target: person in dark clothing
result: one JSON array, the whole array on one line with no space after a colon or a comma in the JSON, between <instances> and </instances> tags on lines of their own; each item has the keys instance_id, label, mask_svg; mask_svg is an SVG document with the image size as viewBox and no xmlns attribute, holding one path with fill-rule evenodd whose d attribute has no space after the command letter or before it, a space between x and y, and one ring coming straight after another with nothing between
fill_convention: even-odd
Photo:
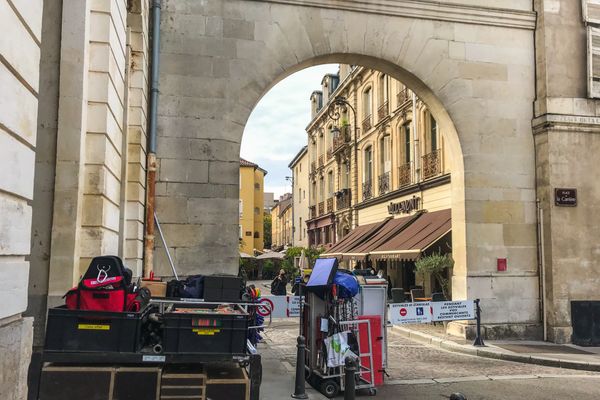
<instances>
[{"instance_id":1,"label":"person in dark clothing","mask_svg":"<svg viewBox=\"0 0 600 400\"><path fill-rule=\"evenodd\" d=\"M286 287L288 282L285 272L283 269L281 269L278 276L272 281L271 286L271 293L275 295L286 295L287 291Z\"/></svg>"}]
</instances>

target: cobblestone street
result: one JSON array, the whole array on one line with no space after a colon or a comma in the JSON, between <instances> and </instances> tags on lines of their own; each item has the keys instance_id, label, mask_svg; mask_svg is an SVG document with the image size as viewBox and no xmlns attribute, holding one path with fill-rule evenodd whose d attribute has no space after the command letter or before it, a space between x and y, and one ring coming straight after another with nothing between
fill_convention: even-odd
<instances>
[{"instance_id":1,"label":"cobblestone street","mask_svg":"<svg viewBox=\"0 0 600 400\"><path fill-rule=\"evenodd\" d=\"M528 400L557 398L596 399L600 393L600 373L557 368L484 358L455 353L419 343L403 337L393 330L388 329L388 373L390 377L386 379L386 385L379 390L379 398L390 398L429 399L441 398L457 391L471 394L468 399L511 399L523 391L527 391ZM275 321L265 333L265 345L269 346L272 355L279 358L289 374L293 374L295 362L295 347L297 332L297 320ZM267 393L268 389L264 388L262 393Z\"/></svg>"}]
</instances>

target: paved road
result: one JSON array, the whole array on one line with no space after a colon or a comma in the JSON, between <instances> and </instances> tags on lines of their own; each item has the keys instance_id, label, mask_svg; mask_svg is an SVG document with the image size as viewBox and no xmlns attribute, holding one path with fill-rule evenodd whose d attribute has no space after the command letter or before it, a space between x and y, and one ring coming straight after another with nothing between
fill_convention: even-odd
<instances>
[{"instance_id":1,"label":"paved road","mask_svg":"<svg viewBox=\"0 0 600 400\"><path fill-rule=\"evenodd\" d=\"M388 346L389 352L388 371L390 375L384 387L379 389L377 399L444 399L454 392L464 393L469 400L478 399L520 399L524 398L528 400L565 399L587 400L600 399L600 373L586 372L489 359L450 352L418 343L402 337L390 329L388 336ZM290 374L295 364L295 338L297 334L297 320L276 321L266 333L266 339L275 356L280 358Z\"/></svg>"}]
</instances>

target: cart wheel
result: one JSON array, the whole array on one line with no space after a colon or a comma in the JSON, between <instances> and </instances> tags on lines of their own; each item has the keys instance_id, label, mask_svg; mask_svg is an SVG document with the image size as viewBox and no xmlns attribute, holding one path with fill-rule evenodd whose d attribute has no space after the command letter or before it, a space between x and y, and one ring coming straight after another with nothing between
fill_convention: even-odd
<instances>
[{"instance_id":1,"label":"cart wheel","mask_svg":"<svg viewBox=\"0 0 600 400\"><path fill-rule=\"evenodd\" d=\"M377 394L377 390L374 388L369 388L368 393L369 396L375 396Z\"/></svg>"},{"instance_id":2,"label":"cart wheel","mask_svg":"<svg viewBox=\"0 0 600 400\"><path fill-rule=\"evenodd\" d=\"M322 394L329 398L333 398L336 397L339 392L340 388L337 382L336 382L332 380L325 380L321 383L320 388L320 390Z\"/></svg>"}]
</instances>

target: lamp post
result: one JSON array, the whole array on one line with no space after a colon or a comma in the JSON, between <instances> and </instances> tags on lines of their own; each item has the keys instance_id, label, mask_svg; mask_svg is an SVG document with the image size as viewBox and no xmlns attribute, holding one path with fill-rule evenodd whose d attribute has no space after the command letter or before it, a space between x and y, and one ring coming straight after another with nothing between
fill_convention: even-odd
<instances>
[{"instance_id":1,"label":"lamp post","mask_svg":"<svg viewBox=\"0 0 600 400\"><path fill-rule=\"evenodd\" d=\"M328 118L336 122L341 118L338 108L348 108L352 111L354 124L353 134L354 148L354 158L355 162L354 171L354 187L352 196L354 200L351 205L351 208L354 204L353 211L353 227L358 226L358 213L355 206L358 201L358 159L357 136L357 132L358 128L357 123L357 114L355 108L349 103L345 97L341 96L337 96L330 104L327 110ZM340 133L340 130L336 123L332 130L334 137L339 137Z\"/></svg>"}]
</instances>

